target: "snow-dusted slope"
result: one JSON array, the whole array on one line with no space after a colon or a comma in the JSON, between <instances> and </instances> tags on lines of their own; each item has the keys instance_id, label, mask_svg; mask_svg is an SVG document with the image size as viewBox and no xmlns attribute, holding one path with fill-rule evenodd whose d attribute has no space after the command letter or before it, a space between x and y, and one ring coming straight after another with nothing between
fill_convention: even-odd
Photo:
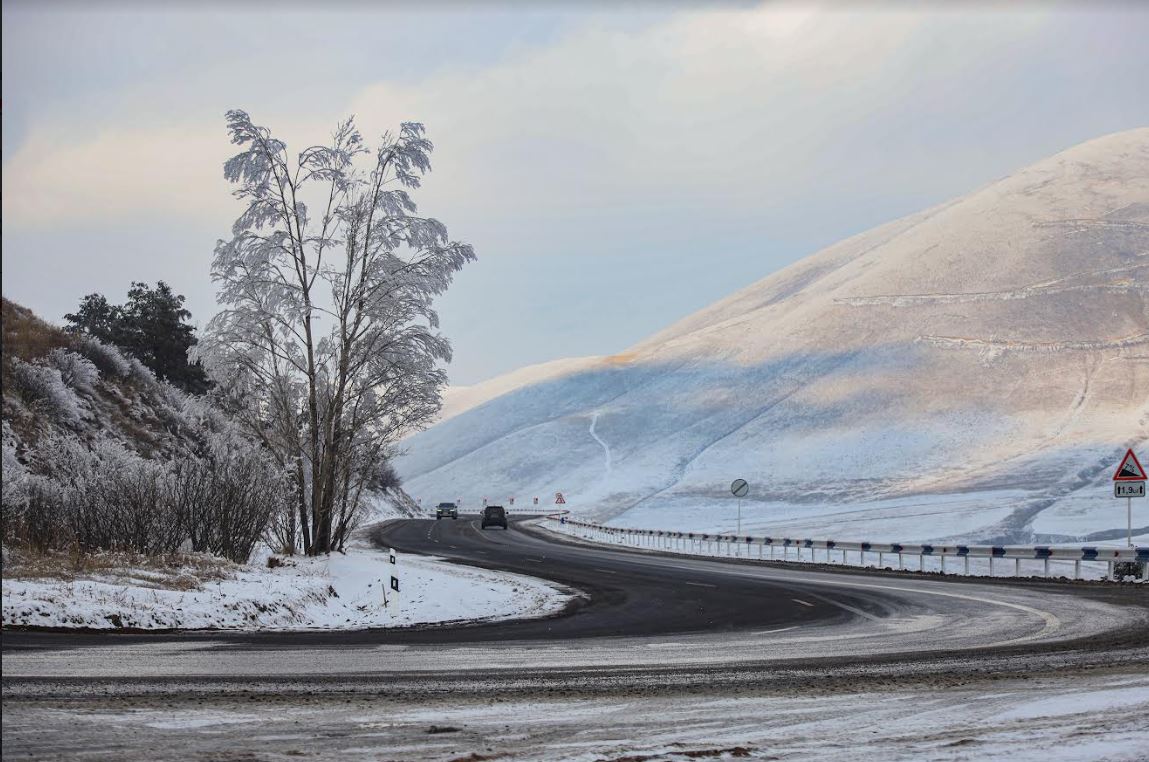
<instances>
[{"instance_id":1,"label":"snow-dusted slope","mask_svg":"<svg viewBox=\"0 0 1149 762\"><path fill-rule=\"evenodd\" d=\"M452 386L447 388L443 397L443 405L436 422L442 422L494 398L508 393L520 388L591 368L602 362L603 358L593 356L576 358L564 358L548 362L527 366L489 380L469 386Z\"/></svg>"},{"instance_id":2,"label":"snow-dusted slope","mask_svg":"<svg viewBox=\"0 0 1149 762\"><path fill-rule=\"evenodd\" d=\"M1109 470L1124 447L1149 442L1149 128L1099 138L1047 159L968 196L886 225L827 248L667 328L619 356L585 359L487 383L499 396L477 395L438 425L410 440L400 469L410 493L433 501L444 495L543 495L562 489L576 510L630 524L733 528L734 506L726 487L735 476L752 482L743 526L835 537L1066 539L1122 528L1125 516L1108 490Z\"/></svg>"}]
</instances>

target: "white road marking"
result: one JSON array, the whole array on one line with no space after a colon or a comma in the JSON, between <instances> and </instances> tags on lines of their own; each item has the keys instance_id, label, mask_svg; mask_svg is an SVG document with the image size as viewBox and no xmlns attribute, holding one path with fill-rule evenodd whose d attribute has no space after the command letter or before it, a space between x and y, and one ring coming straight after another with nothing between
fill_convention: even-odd
<instances>
[{"instance_id":1,"label":"white road marking","mask_svg":"<svg viewBox=\"0 0 1149 762\"><path fill-rule=\"evenodd\" d=\"M809 607L814 607L814 604L810 603L806 601L794 598L793 601L802 605Z\"/></svg>"},{"instance_id":2,"label":"white road marking","mask_svg":"<svg viewBox=\"0 0 1149 762\"><path fill-rule=\"evenodd\" d=\"M600 568L593 568L593 570L609 574L615 574L616 572L612 570Z\"/></svg>"},{"instance_id":3,"label":"white road marking","mask_svg":"<svg viewBox=\"0 0 1149 762\"><path fill-rule=\"evenodd\" d=\"M718 586L714 584L694 582L689 581L684 584L691 586L711 588L715 588Z\"/></svg>"},{"instance_id":4,"label":"white road marking","mask_svg":"<svg viewBox=\"0 0 1149 762\"><path fill-rule=\"evenodd\" d=\"M820 585L862 589L889 590L929 596L934 596L965 600L1008 608L1024 612L1035 616L1043 621L1043 627L1038 632L1012 639L979 647L990 648L1016 644L1042 638L1060 629L1062 623L1058 617L1050 612L1021 604L980 596L929 589L907 587L899 585L818 579L812 576L802 581ZM755 579L767 578L762 575L750 573L728 572L733 576Z\"/></svg>"},{"instance_id":5,"label":"white road marking","mask_svg":"<svg viewBox=\"0 0 1149 762\"><path fill-rule=\"evenodd\" d=\"M778 633L783 632L799 628L797 625L788 627L777 629L761 631L755 631L750 634L754 635L765 635Z\"/></svg>"}]
</instances>

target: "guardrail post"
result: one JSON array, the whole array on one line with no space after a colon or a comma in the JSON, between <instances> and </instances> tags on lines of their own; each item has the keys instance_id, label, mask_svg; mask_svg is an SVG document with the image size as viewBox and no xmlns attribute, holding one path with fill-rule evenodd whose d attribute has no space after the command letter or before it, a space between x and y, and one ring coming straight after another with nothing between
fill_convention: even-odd
<instances>
[{"instance_id":1,"label":"guardrail post","mask_svg":"<svg viewBox=\"0 0 1149 762\"><path fill-rule=\"evenodd\" d=\"M994 561L995 557L993 556L991 550L991 555L989 559L990 572L989 576L995 576L994 571Z\"/></svg>"},{"instance_id":2,"label":"guardrail post","mask_svg":"<svg viewBox=\"0 0 1149 762\"><path fill-rule=\"evenodd\" d=\"M1015 578L1020 576L1020 559L1015 557L1014 562L1014 576Z\"/></svg>"},{"instance_id":3,"label":"guardrail post","mask_svg":"<svg viewBox=\"0 0 1149 762\"><path fill-rule=\"evenodd\" d=\"M903 554L900 550L898 553L898 570L902 570L903 568Z\"/></svg>"},{"instance_id":4,"label":"guardrail post","mask_svg":"<svg viewBox=\"0 0 1149 762\"><path fill-rule=\"evenodd\" d=\"M1049 578L1050 561L1048 557L1044 559L1044 566L1043 575L1045 578Z\"/></svg>"},{"instance_id":5,"label":"guardrail post","mask_svg":"<svg viewBox=\"0 0 1149 762\"><path fill-rule=\"evenodd\" d=\"M967 577L969 574L969 557L967 554L964 558L964 573Z\"/></svg>"},{"instance_id":6,"label":"guardrail post","mask_svg":"<svg viewBox=\"0 0 1149 762\"><path fill-rule=\"evenodd\" d=\"M884 551L879 551L879 568L884 568Z\"/></svg>"},{"instance_id":7,"label":"guardrail post","mask_svg":"<svg viewBox=\"0 0 1149 762\"><path fill-rule=\"evenodd\" d=\"M946 573L946 556L943 550L941 557L941 572L944 576Z\"/></svg>"},{"instance_id":8,"label":"guardrail post","mask_svg":"<svg viewBox=\"0 0 1149 762\"><path fill-rule=\"evenodd\" d=\"M919 572L924 571L924 554L919 553Z\"/></svg>"},{"instance_id":9,"label":"guardrail post","mask_svg":"<svg viewBox=\"0 0 1149 762\"><path fill-rule=\"evenodd\" d=\"M1115 563L1111 560L1107 562L1107 579L1111 581L1115 580Z\"/></svg>"},{"instance_id":10,"label":"guardrail post","mask_svg":"<svg viewBox=\"0 0 1149 762\"><path fill-rule=\"evenodd\" d=\"M1074 561L1074 579L1076 580L1081 578L1081 563L1080 559Z\"/></svg>"}]
</instances>

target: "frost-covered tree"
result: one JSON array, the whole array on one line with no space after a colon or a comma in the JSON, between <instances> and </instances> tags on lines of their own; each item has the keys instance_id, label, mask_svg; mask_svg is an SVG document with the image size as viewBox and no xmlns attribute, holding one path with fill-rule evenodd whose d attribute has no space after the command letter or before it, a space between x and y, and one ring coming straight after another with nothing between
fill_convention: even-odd
<instances>
[{"instance_id":1,"label":"frost-covered tree","mask_svg":"<svg viewBox=\"0 0 1149 762\"><path fill-rule=\"evenodd\" d=\"M404 123L397 134L385 134L376 150L369 150L351 119L338 125L327 145L308 147L293 157L284 143L236 109L225 115L232 142L244 149L224 164L225 175L247 207L233 226L231 239L217 244L212 270L222 311L213 318L193 356L200 358L244 414L244 420L295 475L299 539L309 554L325 553L339 546L354 518L364 490L377 475L393 444L406 431L425 424L437 410L445 377L438 363L450 360L450 344L440 334L432 300L447 289L456 271L475 257L470 245L451 240L438 220L420 216L410 194L429 170L432 147L420 123Z\"/></svg>"}]
</instances>

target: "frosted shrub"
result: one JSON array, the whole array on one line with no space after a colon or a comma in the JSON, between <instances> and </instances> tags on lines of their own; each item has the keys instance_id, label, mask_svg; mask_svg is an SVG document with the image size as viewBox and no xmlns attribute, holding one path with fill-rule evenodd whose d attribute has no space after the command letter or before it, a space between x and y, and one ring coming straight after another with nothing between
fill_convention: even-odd
<instances>
[{"instance_id":1,"label":"frosted shrub","mask_svg":"<svg viewBox=\"0 0 1149 762\"><path fill-rule=\"evenodd\" d=\"M16 438L7 422L3 422L2 443L2 471L3 477L0 481L0 535L5 546L9 541L10 527L20 522L26 510L28 486L28 472L17 456L17 445Z\"/></svg>"},{"instance_id":2,"label":"frosted shrub","mask_svg":"<svg viewBox=\"0 0 1149 762\"><path fill-rule=\"evenodd\" d=\"M128 360L116 347L108 345L90 336L77 335L78 350L93 363L106 376L112 378L126 378L132 373L132 367Z\"/></svg>"},{"instance_id":3,"label":"frosted shrub","mask_svg":"<svg viewBox=\"0 0 1149 762\"><path fill-rule=\"evenodd\" d=\"M67 544L67 526L62 520L62 510L67 502L67 492L54 480L37 475L30 475L25 485L24 508L10 532L25 544L41 552Z\"/></svg>"},{"instance_id":4,"label":"frosted shrub","mask_svg":"<svg viewBox=\"0 0 1149 762\"><path fill-rule=\"evenodd\" d=\"M90 449L76 437L56 436L42 439L33 455L44 476L39 478L44 484L38 496L36 525L26 528L27 541L39 549L74 544L83 551L126 550L147 554L171 553L177 549L184 535L167 494L170 473L162 463L145 459L110 440L98 440Z\"/></svg>"},{"instance_id":5,"label":"frosted shrub","mask_svg":"<svg viewBox=\"0 0 1149 762\"><path fill-rule=\"evenodd\" d=\"M43 410L64 424L75 425L81 421L81 413L78 399L74 393L64 382L60 371L56 368L26 363L14 357L12 363L12 377L15 385L26 403Z\"/></svg>"},{"instance_id":6,"label":"frosted shrub","mask_svg":"<svg viewBox=\"0 0 1149 762\"><path fill-rule=\"evenodd\" d=\"M175 552L188 540L192 550L211 553L243 563L267 530L273 514L283 510L289 495L282 471L262 448L234 434L208 434L203 454L189 454L170 463L146 459L111 440L99 440L89 446L73 435L45 435L29 455L38 475L23 478L11 512L7 504L9 485L5 478L5 535L41 551L73 546L84 552L111 550L155 555Z\"/></svg>"},{"instance_id":7,"label":"frosted shrub","mask_svg":"<svg viewBox=\"0 0 1149 762\"><path fill-rule=\"evenodd\" d=\"M246 562L256 544L264 535L272 519L290 500L284 473L264 450L237 436L215 433L209 439L205 454L200 457L181 460L175 465L169 493L181 522L190 537L193 550L223 556L238 563Z\"/></svg>"},{"instance_id":8,"label":"frosted shrub","mask_svg":"<svg viewBox=\"0 0 1149 762\"><path fill-rule=\"evenodd\" d=\"M131 356L128 360L130 368L130 378L139 384L146 386L153 386L158 382L154 373L137 358Z\"/></svg>"},{"instance_id":9,"label":"frosted shrub","mask_svg":"<svg viewBox=\"0 0 1149 762\"><path fill-rule=\"evenodd\" d=\"M60 372L62 381L71 388L86 394L92 394L99 379L99 372L96 366L91 361L76 353L65 349L58 348L51 351L47 358L50 365Z\"/></svg>"}]
</instances>

